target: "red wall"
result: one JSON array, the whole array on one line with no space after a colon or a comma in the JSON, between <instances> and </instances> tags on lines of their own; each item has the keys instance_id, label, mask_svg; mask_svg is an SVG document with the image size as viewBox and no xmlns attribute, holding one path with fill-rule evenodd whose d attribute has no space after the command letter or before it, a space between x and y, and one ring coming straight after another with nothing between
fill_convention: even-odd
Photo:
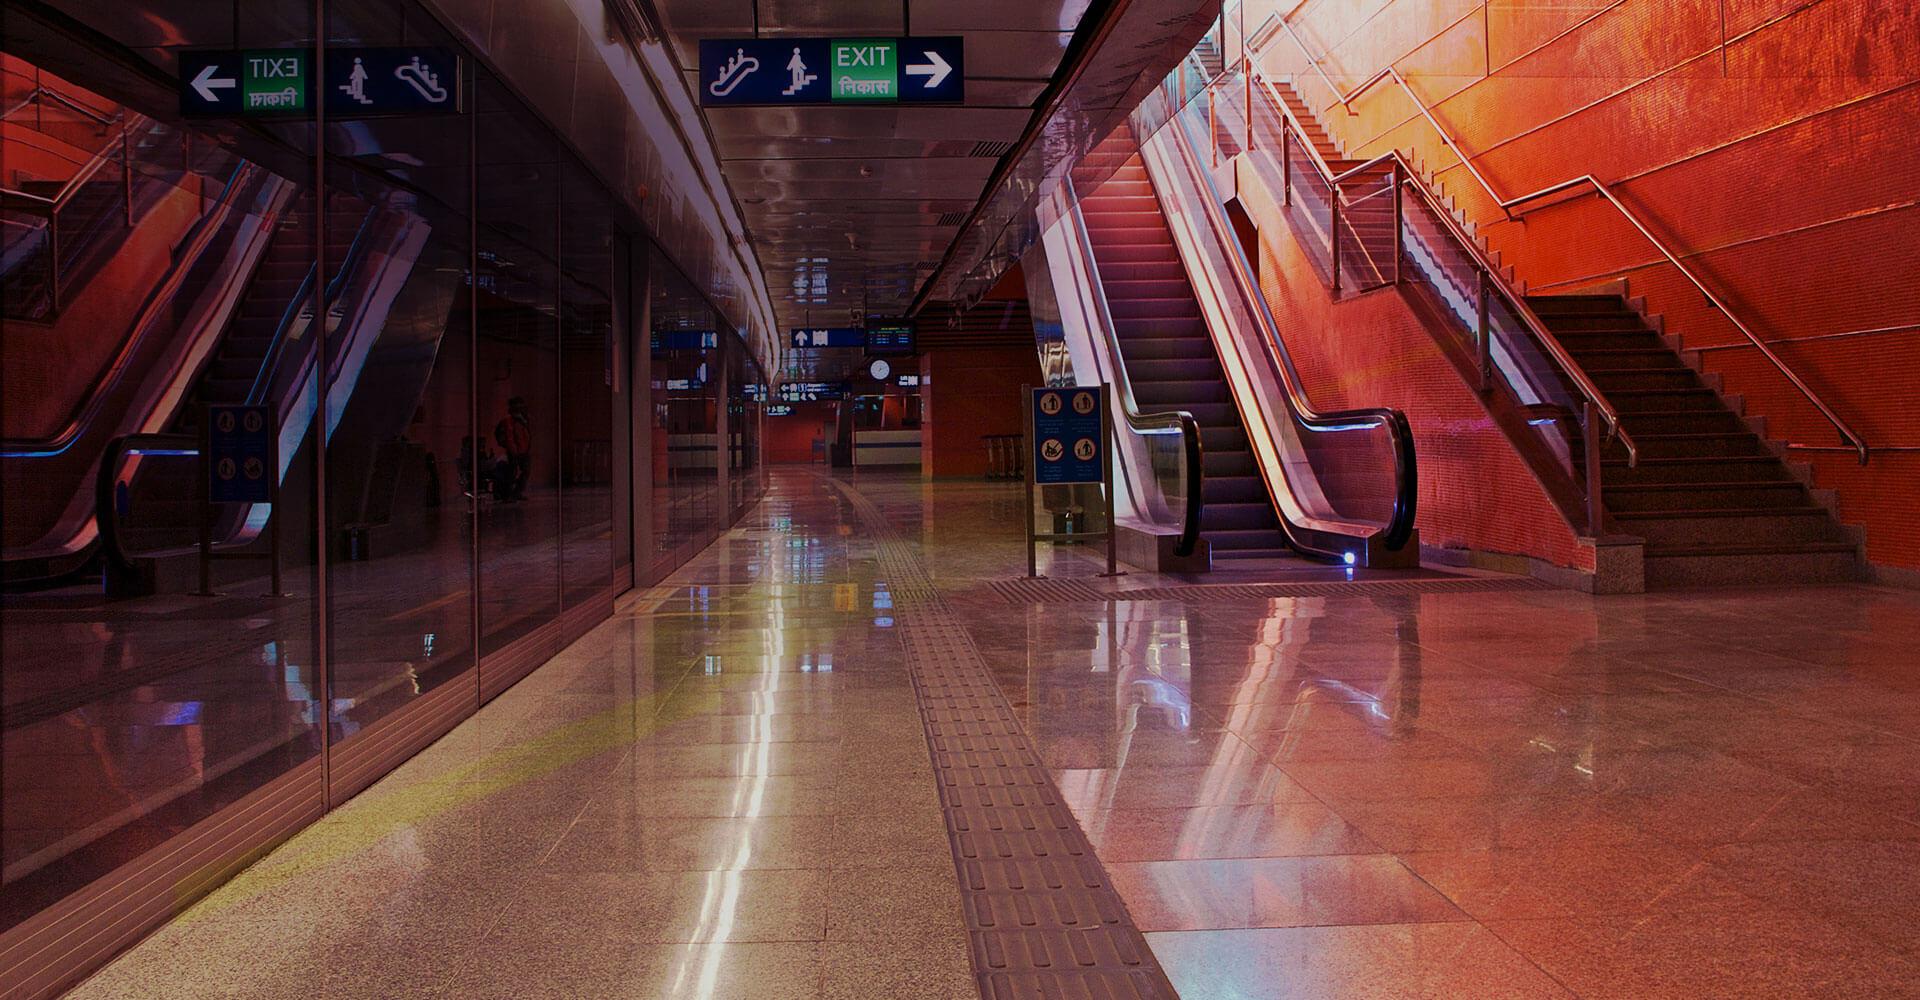
<instances>
[{"instance_id":1,"label":"red wall","mask_svg":"<svg viewBox=\"0 0 1920 1000\"><path fill-rule=\"evenodd\" d=\"M1920 284L1920 130L1920 4L1865 0L1624 0L1557 5L1380 0L1308 0L1290 20L1337 86L1348 91L1390 63L1401 72L1504 199L1589 173L1607 182L1870 443L1888 449L1863 469L1849 450L1801 451L1822 486L1838 489L1844 519L1867 526L1869 559L1889 566L1920 567ZM1726 380L1727 392L1746 396L1749 412L1768 417L1771 436L1826 450L1837 444L1836 432L1620 215L1594 196L1547 204L1510 223L1400 89L1389 82L1358 97L1349 116L1282 31L1262 51L1264 71L1293 80L1351 156L1370 156L1394 146L1424 162L1534 292L1569 291L1621 278Z\"/></svg>"},{"instance_id":2,"label":"red wall","mask_svg":"<svg viewBox=\"0 0 1920 1000\"><path fill-rule=\"evenodd\" d=\"M928 476L983 476L987 471L987 453L981 436L1022 433L1021 385L1039 384L1041 376L1035 349L1030 346L982 349L944 349L925 352L921 360L921 373L929 380L923 387L923 473Z\"/></svg>"},{"instance_id":3,"label":"red wall","mask_svg":"<svg viewBox=\"0 0 1920 1000\"><path fill-rule=\"evenodd\" d=\"M813 457L813 443L816 438L829 443L833 442L836 408L838 404L830 402L792 403L793 411L789 416L767 417L765 424L767 460L771 463L807 463L817 461Z\"/></svg>"}]
</instances>

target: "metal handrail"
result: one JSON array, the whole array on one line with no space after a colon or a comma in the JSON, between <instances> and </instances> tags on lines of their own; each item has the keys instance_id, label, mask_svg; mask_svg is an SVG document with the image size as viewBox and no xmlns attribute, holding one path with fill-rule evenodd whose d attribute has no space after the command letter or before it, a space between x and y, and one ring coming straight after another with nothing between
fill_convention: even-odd
<instances>
[{"instance_id":1,"label":"metal handrail","mask_svg":"<svg viewBox=\"0 0 1920 1000\"><path fill-rule=\"evenodd\" d=\"M1177 426L1182 436L1187 467L1186 498L1181 534L1176 544L1175 555L1190 556L1197 545L1203 509L1203 446L1197 419L1187 410L1144 412L1140 410L1134 396L1104 288L1078 196L1068 175L1062 179L1072 216L1078 249L1087 266L1090 286L1100 328L1113 363L1108 378L1120 413L1130 430L1157 430Z\"/></svg>"},{"instance_id":2,"label":"metal handrail","mask_svg":"<svg viewBox=\"0 0 1920 1000\"><path fill-rule=\"evenodd\" d=\"M35 88L13 106L0 114L0 119L9 118L17 111L35 102L43 97L49 97L70 109L77 112L99 124L106 125L119 120L121 116L117 115L110 117L105 113L92 108L42 84L37 84Z\"/></svg>"},{"instance_id":3,"label":"metal handrail","mask_svg":"<svg viewBox=\"0 0 1920 1000\"><path fill-rule=\"evenodd\" d=\"M1392 160L1400 166L1400 183L1415 191L1494 288L1559 367L1582 397L1595 407L1608 429L1608 437L1619 440L1627 452L1629 467L1638 465L1638 445L1620 423L1618 410L1572 356L1474 239L1468 236L1456 218L1394 150L1339 175L1346 177L1384 160ZM1325 182L1338 192L1338 182L1306 136L1305 129L1269 80L1262 76L1259 80L1272 106L1279 112ZM1598 492L1598 483L1589 485L1590 495ZM1588 447L1597 448L1601 442L1593 440Z\"/></svg>"},{"instance_id":4,"label":"metal handrail","mask_svg":"<svg viewBox=\"0 0 1920 1000\"><path fill-rule=\"evenodd\" d=\"M1392 80L1404 90L1443 142L1455 155L1510 222L1528 213L1514 213L1513 207L1588 185L1626 218L1643 237L1699 291L1838 432L1843 442L1857 452L1861 466L1868 464L1870 451L1867 442L1834 410L1832 406L1759 336L1690 268L1606 184L1590 173L1513 198L1503 198L1392 63L1343 96L1284 16L1279 21L1312 66L1327 83L1351 115L1353 99L1384 80Z\"/></svg>"},{"instance_id":5,"label":"metal handrail","mask_svg":"<svg viewBox=\"0 0 1920 1000\"><path fill-rule=\"evenodd\" d=\"M40 211L57 211L67 203L77 191L97 173L111 157L114 150L129 133L133 125L129 122L105 142L52 197L37 195L11 188L0 189L9 198L29 201L41 206Z\"/></svg>"},{"instance_id":6,"label":"metal handrail","mask_svg":"<svg viewBox=\"0 0 1920 1000\"><path fill-rule=\"evenodd\" d=\"M1206 187L1201 210L1219 243L1228 251L1223 254L1235 283L1260 329L1262 347L1285 377L1283 387L1291 414L1307 427L1351 423L1357 420L1377 420L1388 429L1394 453L1394 511L1383 534L1386 548L1398 551L1411 538L1415 525L1417 497L1417 470L1414 441L1408 421L1403 412L1387 407L1363 408L1321 413L1313 407L1283 342L1279 329L1230 222L1225 217L1221 200L1206 167L1199 162L1178 108L1168 120L1177 131L1179 146L1196 176ZM1294 539L1291 529L1286 533L1301 549L1337 559L1346 552L1315 549ZM1291 528L1283 516L1282 527Z\"/></svg>"}]
</instances>

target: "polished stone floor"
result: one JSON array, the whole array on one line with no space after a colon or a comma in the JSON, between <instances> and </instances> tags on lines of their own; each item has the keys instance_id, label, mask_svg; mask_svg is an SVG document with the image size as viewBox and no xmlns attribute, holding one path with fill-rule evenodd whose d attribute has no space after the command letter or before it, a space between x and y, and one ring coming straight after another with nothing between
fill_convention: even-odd
<instances>
[{"instance_id":1,"label":"polished stone floor","mask_svg":"<svg viewBox=\"0 0 1920 1000\"><path fill-rule=\"evenodd\" d=\"M1044 568L1102 591L1157 588L1152 601L992 587L1021 573L1018 487L882 477L840 483L792 470L736 530L429 750L187 912L78 990L75 996L974 997L956 873L899 634L909 621L851 489L908 545L948 616L964 623L1170 979L1185 997L1920 997L1920 594L1863 586L1601 598L1524 586L1452 593L1388 574L1310 596L1258 596L1142 574L1101 581L1089 553L1068 549ZM1275 567L1287 579L1344 580L1344 573Z\"/></svg>"}]
</instances>

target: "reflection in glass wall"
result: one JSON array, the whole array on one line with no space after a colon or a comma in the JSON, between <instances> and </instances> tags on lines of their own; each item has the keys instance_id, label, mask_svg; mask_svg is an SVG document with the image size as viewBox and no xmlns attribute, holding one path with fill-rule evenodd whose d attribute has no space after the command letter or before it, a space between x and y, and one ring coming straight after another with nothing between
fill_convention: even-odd
<instances>
[{"instance_id":1,"label":"reflection in glass wall","mask_svg":"<svg viewBox=\"0 0 1920 1000\"><path fill-rule=\"evenodd\" d=\"M329 332L329 421L327 491L331 688L335 741L346 740L414 699L465 674L476 662L472 620L473 557L467 448L472 431L471 316L467 284L471 245L468 214L470 121L457 116L421 118L381 135L363 131L337 137L327 186L340 231L328 239L347 248L334 269L340 319ZM397 34L361 36L386 44L402 41ZM410 40L424 41L416 24Z\"/></svg>"},{"instance_id":2,"label":"reflection in glass wall","mask_svg":"<svg viewBox=\"0 0 1920 1000\"><path fill-rule=\"evenodd\" d=\"M690 556L758 493L757 404L740 387L762 382L741 342L618 201L508 89L471 59L460 113L331 121L323 134L302 115L246 123L178 119L174 89L150 84L173 70L176 49L312 46L306 5L245 5L215 13L187 0L142 0L166 40L114 50L116 21L102 20L99 49L11 48L44 13L40 4L0 7L0 223L0 532L0 935L128 863L151 863L195 823L230 820L240 799L263 790L318 804L324 780L334 803L390 763L372 750L432 736L425 710L470 711L483 694L473 668L507 663L553 638L555 620L633 582L649 584ZM328 36L341 45L457 45L416 3L329 4ZM223 466L204 437L235 426L262 446ZM631 363L650 327L684 333ZM636 531L633 508L658 520Z\"/></svg>"},{"instance_id":3,"label":"reflection in glass wall","mask_svg":"<svg viewBox=\"0 0 1920 1000\"><path fill-rule=\"evenodd\" d=\"M562 460L562 565L565 607L572 608L608 591L612 584L612 529L610 505L612 465L611 305L608 293L612 276L610 205L605 193L578 167L570 166L562 174L561 263L566 275L561 284L560 317L561 396L559 401Z\"/></svg>"},{"instance_id":4,"label":"reflection in glass wall","mask_svg":"<svg viewBox=\"0 0 1920 1000\"><path fill-rule=\"evenodd\" d=\"M0 230L0 402L0 502L5 502L0 639L0 932L20 922L321 753L315 642L314 423L320 388L311 324L317 234L311 123L287 122L250 130L186 124L169 105L127 105L82 64L44 65L11 51L0 57L3 226ZM211 404L252 404L253 440L277 450L234 465L228 480L246 483L247 499L213 501L203 492L213 471L201 446ZM10 4L0 45L28 23ZM213 559L202 577L202 531Z\"/></svg>"},{"instance_id":5,"label":"reflection in glass wall","mask_svg":"<svg viewBox=\"0 0 1920 1000\"><path fill-rule=\"evenodd\" d=\"M477 394L481 434L475 452L482 485L479 503L482 653L495 652L558 615L560 586L559 286L554 260L558 237L558 145L550 133L496 81L482 77L477 86L476 129L489 138L479 148L476 170L479 242L476 278L478 358Z\"/></svg>"},{"instance_id":6,"label":"reflection in glass wall","mask_svg":"<svg viewBox=\"0 0 1920 1000\"><path fill-rule=\"evenodd\" d=\"M707 540L707 527L724 506L716 496L720 467L717 389L721 344L716 314L664 255L656 254L652 263L652 423L654 472L652 516L656 566L679 562L689 550Z\"/></svg>"}]
</instances>

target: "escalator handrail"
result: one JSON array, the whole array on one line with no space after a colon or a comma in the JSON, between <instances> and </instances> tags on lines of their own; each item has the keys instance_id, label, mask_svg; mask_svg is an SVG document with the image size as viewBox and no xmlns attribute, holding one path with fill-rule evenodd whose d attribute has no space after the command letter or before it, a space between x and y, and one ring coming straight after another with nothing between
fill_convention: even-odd
<instances>
[{"instance_id":1,"label":"escalator handrail","mask_svg":"<svg viewBox=\"0 0 1920 1000\"><path fill-rule=\"evenodd\" d=\"M1254 74L1263 94L1298 140L1320 178L1339 195L1339 181L1367 167L1388 160L1400 166L1401 185L1415 192L1432 214L1440 220L1459 249L1467 253L1512 314L1518 317L1582 397L1593 404L1607 427L1607 438L1619 440L1627 453L1629 467L1638 465L1638 445L1620 422L1618 410L1538 316L1506 278L1502 270L1491 261L1478 242L1466 234L1456 216L1440 202L1395 149L1335 177L1306 135L1305 129L1274 88L1272 83L1259 73ZM1250 107L1245 110L1250 120L1254 110Z\"/></svg>"},{"instance_id":2,"label":"escalator handrail","mask_svg":"<svg viewBox=\"0 0 1920 1000\"><path fill-rule=\"evenodd\" d=\"M1381 535L1388 550L1399 550L1408 542L1414 530L1417 504L1417 467L1410 425L1402 411L1385 407L1362 408L1321 413L1312 406L1268 305L1231 223L1225 218L1222 199L1212 177L1196 153L1180 107L1169 119L1191 174L1203 185L1202 213L1222 248L1235 284L1260 327L1260 342L1283 376L1283 396L1292 417L1311 429L1330 429L1336 425L1370 421L1387 428L1394 454L1394 492L1393 513ZM1286 532L1296 546L1323 557L1338 558L1349 554L1343 551L1330 551L1295 538L1293 530ZM1281 524L1292 529L1283 516Z\"/></svg>"},{"instance_id":3,"label":"escalator handrail","mask_svg":"<svg viewBox=\"0 0 1920 1000\"><path fill-rule=\"evenodd\" d=\"M119 569L130 570L136 567L133 558L126 553L121 535L117 500L118 472L121 460L129 452L143 446L169 445L199 455L200 441L196 435L157 433L130 433L116 436L107 443L96 472L95 517L101 551L106 559Z\"/></svg>"},{"instance_id":4,"label":"escalator handrail","mask_svg":"<svg viewBox=\"0 0 1920 1000\"><path fill-rule=\"evenodd\" d=\"M313 284L318 266L311 265L279 322L255 380L247 393L246 402L251 405L261 405L277 378L287 342L303 308L311 304ZM370 229L377 213L369 211L339 264L339 269L329 281L325 290L322 313L309 322L319 324L315 344L319 345L326 332L324 313L335 301L351 268L358 264Z\"/></svg>"},{"instance_id":5,"label":"escalator handrail","mask_svg":"<svg viewBox=\"0 0 1920 1000\"><path fill-rule=\"evenodd\" d=\"M1198 541L1204 501L1202 491L1203 445L1197 419L1187 410L1142 412L1137 404L1125 366L1124 359L1078 196L1069 175L1062 178L1076 236L1077 250L1086 265L1098 325L1112 363L1108 377L1119 412L1129 428L1136 431L1157 431L1177 426L1182 437L1186 463L1186 496L1180 535L1176 545L1176 555L1184 557L1192 554Z\"/></svg>"}]
</instances>

